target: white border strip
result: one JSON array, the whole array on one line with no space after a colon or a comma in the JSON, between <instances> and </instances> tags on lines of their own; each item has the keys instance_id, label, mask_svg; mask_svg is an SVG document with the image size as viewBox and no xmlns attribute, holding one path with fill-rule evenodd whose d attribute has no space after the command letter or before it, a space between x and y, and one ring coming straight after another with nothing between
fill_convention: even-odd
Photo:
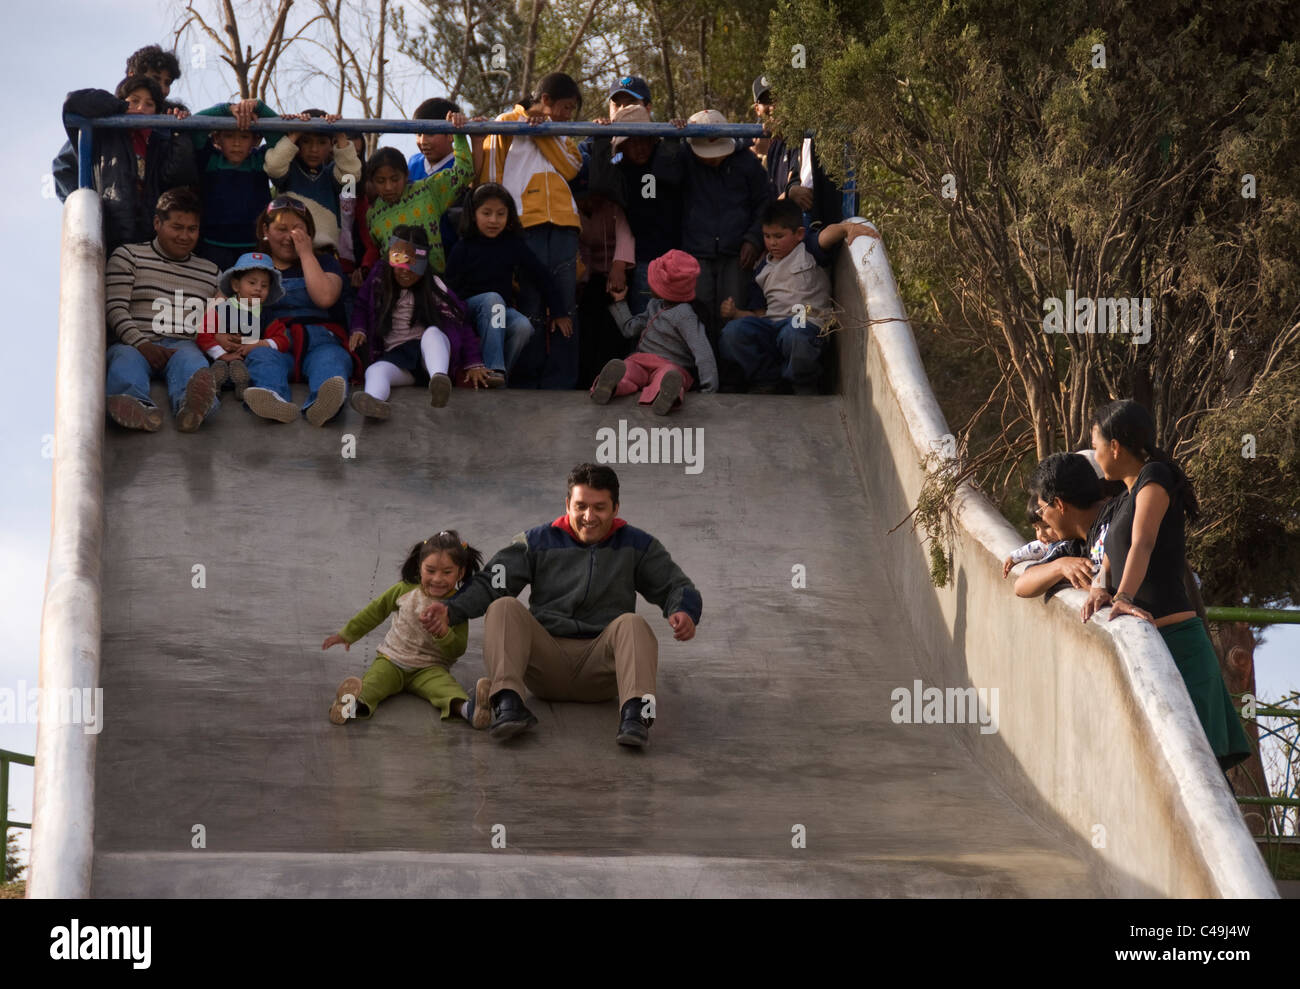
<instances>
[{"instance_id":1,"label":"white border strip","mask_svg":"<svg viewBox=\"0 0 1300 989\"><path fill-rule=\"evenodd\" d=\"M101 618L100 573L106 341L103 239L99 196L94 190L77 190L67 200L64 208L56 388L55 444L51 538L40 644L39 684L43 695L52 689L98 687L99 678ZM52 723L47 719L38 722L31 859L27 896L35 898L88 898L93 862L94 794L96 734L87 733L82 725Z\"/></svg>"}]
</instances>

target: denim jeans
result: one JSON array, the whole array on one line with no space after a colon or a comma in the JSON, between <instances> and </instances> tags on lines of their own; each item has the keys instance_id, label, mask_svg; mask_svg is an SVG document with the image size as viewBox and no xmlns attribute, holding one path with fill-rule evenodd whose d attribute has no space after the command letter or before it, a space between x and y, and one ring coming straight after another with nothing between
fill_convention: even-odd
<instances>
[{"instance_id":1,"label":"denim jeans","mask_svg":"<svg viewBox=\"0 0 1300 989\"><path fill-rule=\"evenodd\" d=\"M301 370L309 386L308 400L303 407L304 412L315 402L319 386L332 377L342 377L345 382L345 398L347 394L346 385L353 371L353 360L351 355L327 328L318 324L309 324L304 327L306 338Z\"/></svg>"},{"instance_id":2,"label":"denim jeans","mask_svg":"<svg viewBox=\"0 0 1300 989\"><path fill-rule=\"evenodd\" d=\"M465 299L472 326L480 338L484 363L488 369L506 372L513 368L525 346L534 333L533 323L519 311L508 307L500 294L488 292L478 294Z\"/></svg>"},{"instance_id":3,"label":"denim jeans","mask_svg":"<svg viewBox=\"0 0 1300 989\"><path fill-rule=\"evenodd\" d=\"M818 324L808 321L801 327L795 325L795 319L778 320L751 316L729 321L722 330L720 344L721 356L741 366L747 385L778 383L783 377L798 391L816 391L821 373L820 357L824 343Z\"/></svg>"},{"instance_id":4,"label":"denim jeans","mask_svg":"<svg viewBox=\"0 0 1300 989\"><path fill-rule=\"evenodd\" d=\"M291 401L289 381L293 368L293 358L291 354L266 347L259 346L248 353L243 359L249 373L249 386L268 389L272 391L285 401Z\"/></svg>"},{"instance_id":5,"label":"denim jeans","mask_svg":"<svg viewBox=\"0 0 1300 989\"><path fill-rule=\"evenodd\" d=\"M208 359L200 352L194 340L171 339L152 341L158 345L174 352L162 371L154 372L145 356L134 346L118 343L111 344L107 350L106 394L110 396L126 394L152 407L149 389L150 379L157 377L165 379L173 415L178 410L184 398L187 383L195 372L208 366ZM208 417L220 406L214 401Z\"/></svg>"},{"instance_id":6,"label":"denim jeans","mask_svg":"<svg viewBox=\"0 0 1300 989\"><path fill-rule=\"evenodd\" d=\"M511 381L513 386L529 388L570 389L576 387L578 376L578 327L575 321L573 337L565 338L560 332L548 333L543 314L546 307L541 293L528 279L519 288L518 309L531 320L537 330L522 352ZM561 298L561 312L551 315L574 317L576 302L576 271L578 247L578 228L543 223L524 229L524 241L549 271Z\"/></svg>"}]
</instances>

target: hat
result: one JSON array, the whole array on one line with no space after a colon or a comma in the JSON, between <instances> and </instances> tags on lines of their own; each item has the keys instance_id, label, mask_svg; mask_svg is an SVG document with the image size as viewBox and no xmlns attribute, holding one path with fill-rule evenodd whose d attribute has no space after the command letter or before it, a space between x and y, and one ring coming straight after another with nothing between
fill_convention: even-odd
<instances>
[{"instance_id":1,"label":"hat","mask_svg":"<svg viewBox=\"0 0 1300 989\"><path fill-rule=\"evenodd\" d=\"M651 261L648 267L648 280L651 291L658 297L666 301L677 303L690 302L695 298L697 281L700 273L700 265L695 258L681 250L674 249Z\"/></svg>"},{"instance_id":2,"label":"hat","mask_svg":"<svg viewBox=\"0 0 1300 989\"><path fill-rule=\"evenodd\" d=\"M428 248L416 246L413 242L396 237L392 237L388 245L388 263L391 268L407 270L418 276L424 273L428 265Z\"/></svg>"},{"instance_id":3,"label":"hat","mask_svg":"<svg viewBox=\"0 0 1300 989\"><path fill-rule=\"evenodd\" d=\"M648 109L638 103L620 108L611 120L612 124L641 123L652 123ZM617 135L611 141L612 148L618 149L621 144L634 136L645 136L654 139L652 135Z\"/></svg>"},{"instance_id":4,"label":"hat","mask_svg":"<svg viewBox=\"0 0 1300 989\"><path fill-rule=\"evenodd\" d=\"M241 255L233 266L221 274L219 280L219 289L222 295L228 298L232 295L231 283L234 277L252 270L264 270L269 272L271 281L270 292L263 304L271 305L283 298L284 292L280 273L268 255L260 252L251 252Z\"/></svg>"},{"instance_id":5,"label":"hat","mask_svg":"<svg viewBox=\"0 0 1300 989\"><path fill-rule=\"evenodd\" d=\"M732 139L725 136L715 138L686 138L692 150L700 158L721 158L731 154L736 150L736 142ZM688 124L711 125L725 125L729 122L720 111L709 109L694 113L688 120Z\"/></svg>"},{"instance_id":6,"label":"hat","mask_svg":"<svg viewBox=\"0 0 1300 989\"><path fill-rule=\"evenodd\" d=\"M771 103L770 84L766 75L760 75L754 81L752 85L753 95L755 103Z\"/></svg>"},{"instance_id":7,"label":"hat","mask_svg":"<svg viewBox=\"0 0 1300 989\"><path fill-rule=\"evenodd\" d=\"M639 100L649 102L651 98L649 84L642 78L634 76L621 77L609 93L607 98L611 99L619 93L627 93Z\"/></svg>"}]
</instances>

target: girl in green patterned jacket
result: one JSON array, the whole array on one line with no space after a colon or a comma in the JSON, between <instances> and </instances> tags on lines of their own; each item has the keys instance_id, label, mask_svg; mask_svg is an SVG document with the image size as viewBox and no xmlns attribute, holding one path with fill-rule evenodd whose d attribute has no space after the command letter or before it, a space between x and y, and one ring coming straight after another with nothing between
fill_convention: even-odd
<instances>
[{"instance_id":1,"label":"girl in green patterned jacket","mask_svg":"<svg viewBox=\"0 0 1300 989\"><path fill-rule=\"evenodd\" d=\"M460 715L478 729L486 728L491 714L487 696L489 680L479 679L472 700L450 672L450 667L467 649L468 622L449 627L447 634L438 639L421 626L418 615L435 600L447 600L482 567L482 553L462 541L455 530L444 530L414 546L401 567L401 580L367 605L338 632L325 639L322 650L341 643L347 649L393 614L392 624L364 677L348 676L339 686L329 713L331 724L342 725L354 717L369 718L382 699L405 691L423 698L440 710L442 719Z\"/></svg>"}]
</instances>

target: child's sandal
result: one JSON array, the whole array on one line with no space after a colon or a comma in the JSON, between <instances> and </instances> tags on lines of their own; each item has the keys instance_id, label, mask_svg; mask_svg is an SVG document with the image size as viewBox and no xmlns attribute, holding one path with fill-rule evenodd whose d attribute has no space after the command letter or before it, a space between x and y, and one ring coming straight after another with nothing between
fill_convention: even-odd
<instances>
[{"instance_id":1,"label":"child's sandal","mask_svg":"<svg viewBox=\"0 0 1300 989\"><path fill-rule=\"evenodd\" d=\"M329 711L329 721L335 725L344 725L351 717L355 717L356 706L359 702L359 696L362 689L362 680L354 675L344 679L336 691L336 697ZM347 713L349 707L352 713Z\"/></svg>"}]
</instances>

